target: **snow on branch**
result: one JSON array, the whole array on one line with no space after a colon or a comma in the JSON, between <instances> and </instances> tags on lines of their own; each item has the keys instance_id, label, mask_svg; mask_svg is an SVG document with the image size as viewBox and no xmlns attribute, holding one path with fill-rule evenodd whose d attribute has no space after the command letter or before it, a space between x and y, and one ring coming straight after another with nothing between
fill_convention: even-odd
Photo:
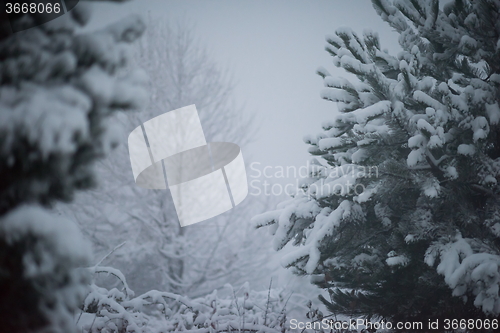
<instances>
[{"instance_id":1,"label":"snow on branch","mask_svg":"<svg viewBox=\"0 0 500 333\"><path fill-rule=\"evenodd\" d=\"M202 333L243 331L252 332L279 333L287 330L285 306L286 300L282 290L272 289L260 292L250 291L247 284L235 291L233 287L229 285L219 291L215 290L207 296L193 299L175 293L152 290L135 297L130 289L124 293L114 288L109 290L93 284L84 302L81 312L77 317L77 324L80 330L85 333L109 331L129 331L154 333L178 331ZM123 285L127 286L124 276L119 270L108 267L94 267L89 270L95 273L107 272L118 278Z\"/></svg>"}]
</instances>

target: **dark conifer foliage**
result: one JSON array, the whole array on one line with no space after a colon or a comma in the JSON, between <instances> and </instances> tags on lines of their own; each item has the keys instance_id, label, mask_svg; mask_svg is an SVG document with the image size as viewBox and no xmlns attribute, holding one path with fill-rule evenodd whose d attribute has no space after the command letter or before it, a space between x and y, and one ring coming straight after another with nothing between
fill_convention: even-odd
<instances>
[{"instance_id":1,"label":"dark conifer foliage","mask_svg":"<svg viewBox=\"0 0 500 333\"><path fill-rule=\"evenodd\" d=\"M93 164L108 153L116 144L116 136L108 117L117 111L127 111L140 108L147 98L144 75L140 72L127 69L128 57L127 46L143 33L145 26L139 18L132 17L95 33L83 33L80 29L89 20L88 6L81 4L68 13L45 24L38 23L36 15L20 15L0 24L0 295L1 332L73 332L75 328L73 315L85 297L89 283L87 273L74 268L87 264L90 257L89 249L75 224L50 212L45 208L57 200L67 201L71 199L75 191L90 188L94 180Z\"/></svg>"}]
</instances>

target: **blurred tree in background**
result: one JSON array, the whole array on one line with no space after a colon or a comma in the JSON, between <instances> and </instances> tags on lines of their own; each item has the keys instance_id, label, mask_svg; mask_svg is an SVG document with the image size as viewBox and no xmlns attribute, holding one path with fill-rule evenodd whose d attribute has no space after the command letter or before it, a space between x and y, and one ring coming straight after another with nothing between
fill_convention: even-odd
<instances>
[{"instance_id":1,"label":"blurred tree in background","mask_svg":"<svg viewBox=\"0 0 500 333\"><path fill-rule=\"evenodd\" d=\"M272 268L267 258L269 254L269 236L261 231L256 233L249 223L249 217L270 206L263 199L250 195L237 207L222 215L192 226L180 227L175 209L169 190L147 190L139 187L134 183L126 141L128 133L145 121L172 110L192 104L197 107L207 142L234 142L242 147L243 152L253 133L252 121L234 103L231 96L232 82L214 63L188 26L183 23L173 25L149 16L147 30L134 51L136 66L141 68L148 74L150 98L148 107L140 113L119 114L114 121L124 129L120 140L121 144L108 158L97 165L98 185L94 190L81 193L72 205L58 207L63 215L73 216L93 244L97 261L118 245L125 242L109 259L113 266L123 271L133 289L142 293L154 288L194 297L205 295L229 283L237 285L250 280L253 286L267 287Z\"/></svg>"}]
</instances>

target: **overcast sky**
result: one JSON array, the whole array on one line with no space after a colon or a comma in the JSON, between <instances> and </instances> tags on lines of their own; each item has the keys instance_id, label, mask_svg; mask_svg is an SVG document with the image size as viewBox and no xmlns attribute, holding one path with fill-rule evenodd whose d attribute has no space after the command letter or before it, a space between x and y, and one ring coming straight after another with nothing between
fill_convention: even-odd
<instances>
[{"instance_id":1,"label":"overcast sky","mask_svg":"<svg viewBox=\"0 0 500 333\"><path fill-rule=\"evenodd\" d=\"M261 169L266 166L304 165L308 157L307 146L302 142L303 135L319 133L323 120L329 119L336 111L336 104L320 99L319 94L323 86L322 78L314 73L319 66L325 67L334 75L347 76L344 72L333 67L331 56L324 50L325 35L333 34L338 27L347 26L360 34L366 29L372 29L380 34L382 47L393 53L398 51L397 34L377 16L369 0L353 0L349 1L333 0L216 0L212 1L204 0L136 0L123 4L103 3L95 6L90 27L102 26L136 12L147 19L148 15L161 17L171 22L185 21L194 26L194 30L215 61L234 76L236 83L234 100L244 107L244 111L254 114L261 126L252 143L243 153L249 162L259 162Z\"/></svg>"}]
</instances>

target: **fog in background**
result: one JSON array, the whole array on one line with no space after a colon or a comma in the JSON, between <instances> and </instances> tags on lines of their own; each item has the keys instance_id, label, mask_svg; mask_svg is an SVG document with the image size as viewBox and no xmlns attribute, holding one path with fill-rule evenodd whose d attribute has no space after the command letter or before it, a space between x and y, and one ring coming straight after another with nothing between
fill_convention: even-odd
<instances>
[{"instance_id":1,"label":"fog in background","mask_svg":"<svg viewBox=\"0 0 500 333\"><path fill-rule=\"evenodd\" d=\"M136 0L119 4L103 2L93 3L93 14L86 30L95 30L133 14L140 14L146 23L159 20L168 25L190 29L201 48L205 48L209 58L217 64L219 69L226 72L235 84L232 96L235 104L241 108L243 123L250 116L254 116L254 130L249 142L242 146L250 188L250 195L255 195L260 188L260 199L268 205L259 204L251 209L234 208L232 212L189 227L188 232L196 233L196 229L209 231L213 221L232 219L231 214L243 214L236 223L249 222L253 215L273 208L277 202L288 197L283 193L285 184L293 184L286 188L291 189L296 183L295 173L285 174L283 178L261 176L257 182L251 183L267 167L267 175L274 175L281 169L298 171L308 160L307 146L302 139L305 135L319 133L322 122L331 118L337 109L335 104L321 99L320 92L323 87L322 79L315 73L318 67L323 66L334 76L346 77L346 73L333 65L331 56L324 50L326 35L333 34L338 27L349 27L361 36L365 28L377 31L380 35L382 48L386 48L393 54L398 53L397 35L378 17L369 0L343 1L284 1L280 0L262 1L237 1L229 0L207 1L198 0L174 1L140 1ZM307 297L315 297L320 290L310 285L306 278L295 277L288 270L278 269L273 273L269 272L269 277L273 276L273 286L285 286ZM287 248L276 254L272 249L272 242L270 237L267 243L268 263L279 268L279 259ZM268 283L266 278L264 283L251 283L252 288L263 289ZM271 184L282 185L276 188L278 195L271 194ZM231 235L221 237L221 242L229 244ZM231 137L224 138L224 133L218 133L217 138L232 141ZM259 230L254 237L260 239L263 230ZM202 116L202 125L209 125L207 119ZM214 140L208 133L207 142ZM159 110L158 115L171 110ZM268 187L264 188L264 181L268 181ZM123 233L122 238L130 237ZM187 105L195 102L186 101Z\"/></svg>"},{"instance_id":2,"label":"fog in background","mask_svg":"<svg viewBox=\"0 0 500 333\"><path fill-rule=\"evenodd\" d=\"M355 0L351 1L329 0L293 1L275 0L240 1L228 0L205 1L201 0L139 0L119 4L102 2L95 5L89 29L100 27L134 13L142 15L146 22L148 17L161 18L173 24L179 23L193 27L194 33L213 60L231 75L235 82L234 97L236 104L243 106L243 111L254 115L259 128L250 144L245 147L243 153L247 163L257 162L254 168L262 171L265 166L274 167L266 170L273 175L277 167L304 166L308 158L307 147L302 141L303 135L319 133L323 120L330 119L336 108L335 104L321 99L319 93L323 86L322 80L315 72L319 66L325 67L333 75L346 76L346 73L333 66L331 57L324 49L326 35L333 34L338 27L346 26L361 35L364 29L370 29L379 33L382 48L387 48L393 55L398 52L397 34L377 15L369 0ZM295 181L291 175L291 179L269 178L268 183L290 183ZM246 170L250 178L257 176L257 171Z\"/></svg>"},{"instance_id":3,"label":"fog in background","mask_svg":"<svg viewBox=\"0 0 500 333\"><path fill-rule=\"evenodd\" d=\"M320 290L309 284L307 278L301 278L280 267L280 257L288 251L287 247L278 253L272 251L272 238L263 236L268 230L250 231L250 219L255 215L274 208L277 202L288 197L283 193L284 185L291 184L286 188L291 191L297 182L294 172L273 177L280 170L298 170L306 165L308 159L307 146L302 139L305 135L319 133L323 121L330 119L337 110L335 104L321 99L322 79L315 73L318 67L323 66L334 76L347 76L332 64L332 58L324 49L326 35L333 34L338 27L350 27L361 36L365 28L377 31L381 38L381 45L393 54L398 52L397 34L377 16L369 0L345 1L237 1L229 0L207 1L190 0L184 1L141 1L120 3L97 2L93 4L93 14L86 30L96 30L132 14L141 14L148 28L158 26L158 21L162 21L167 25L190 30L201 48L206 49L208 57L235 82L232 99L242 112L241 121L254 117L253 130L250 138L242 136L241 142L229 134L205 132L207 141L230 141L241 145L246 164L251 198L231 211L203 222L178 230L170 217L165 220L165 238L160 231L152 233L160 238L149 251L140 250L143 239L151 242L153 238L143 231L138 236L135 230L142 230L134 219L118 219L116 214L106 214L111 226L102 228L101 209L76 220L96 221L83 223L83 229L94 238L95 255L99 257L121 241L129 241L130 250L119 250L109 259L110 263L125 271L133 288L143 291L148 288L171 289L170 284L159 283L164 265L154 257L160 246L185 242L177 234L197 245L199 234L211 233L210 240L216 240L221 252L226 248L236 251L244 266L249 268L249 262L258 262L262 256L267 257L266 262L273 270L262 267L253 272L263 271L264 278L259 280L247 275L253 289L266 289L272 276L274 287L286 287L295 292L297 297L316 298ZM131 128L150 118L154 107L150 106ZM200 120L205 128L215 126L204 113ZM245 252L243 243L252 252L252 244L260 250L253 252L253 258ZM168 195L165 195L166 205L171 207L166 214L174 213ZM235 270L227 281L238 284ZM85 199L74 202L74 207L85 207ZM212 226L229 225L220 233ZM236 236L230 229L234 227L245 235ZM143 280L146 265L151 277ZM111 200L109 210L119 210ZM231 242L241 243L241 249L236 249ZM126 182L133 182L131 170ZM182 295L188 291L173 288ZM276 192L272 192L272 184L282 185L275 188ZM172 109L155 111L159 115ZM264 168L271 177L263 177ZM112 233L113 245L106 233ZM216 264L227 265L221 258ZM157 213L167 208L162 204ZM155 49L161 50L162 45L155 45ZM162 93L153 87L154 94ZM253 183L260 172L261 178ZM196 101L183 101L188 105ZM158 199L165 204L160 193ZM159 270L156 275L151 275L154 270ZM199 254L208 251L199 249ZM188 263L187 272L192 268ZM156 84L152 78L150 84ZM135 239L136 245L130 242Z\"/></svg>"}]
</instances>

